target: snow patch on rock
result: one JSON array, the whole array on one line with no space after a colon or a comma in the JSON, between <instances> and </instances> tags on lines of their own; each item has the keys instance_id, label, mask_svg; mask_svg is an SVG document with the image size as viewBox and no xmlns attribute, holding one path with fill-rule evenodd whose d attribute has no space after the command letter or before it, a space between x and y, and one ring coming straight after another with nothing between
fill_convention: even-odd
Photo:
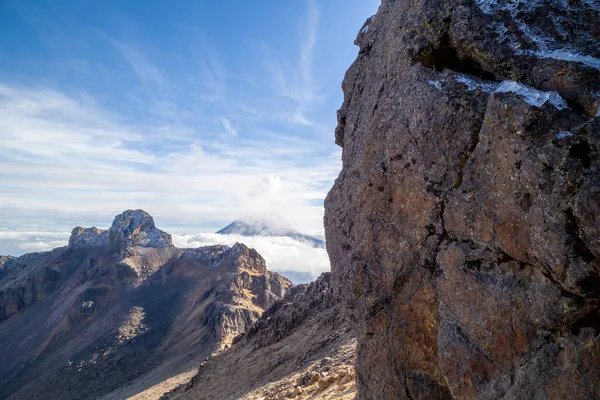
<instances>
[{"instance_id":1,"label":"snow patch on rock","mask_svg":"<svg viewBox=\"0 0 600 400\"><path fill-rule=\"evenodd\" d=\"M431 85L440 90L442 89L442 82L444 81L438 80L429 80L425 83L427 83Z\"/></svg>"},{"instance_id":2,"label":"snow patch on rock","mask_svg":"<svg viewBox=\"0 0 600 400\"><path fill-rule=\"evenodd\" d=\"M568 105L564 99L555 91L542 91L518 82L507 80L500 83L485 81L479 79L468 75L459 74L453 79L465 85L468 91L479 90L488 93L513 93L522 96L524 101L531 105L540 108L547 102L554 106L557 110L569 109ZM428 81L431 85L433 81Z\"/></svg>"},{"instance_id":3,"label":"snow patch on rock","mask_svg":"<svg viewBox=\"0 0 600 400\"><path fill-rule=\"evenodd\" d=\"M566 131L561 131L555 135L555 138L561 140L566 138L571 137L574 135L572 132Z\"/></svg>"},{"instance_id":4,"label":"snow patch on rock","mask_svg":"<svg viewBox=\"0 0 600 400\"><path fill-rule=\"evenodd\" d=\"M581 63L585 65L596 69L600 69L600 59L593 57L576 53L565 49L557 49L550 51L545 50L533 51L524 51L522 53L536 56L542 58Z\"/></svg>"},{"instance_id":5,"label":"snow patch on rock","mask_svg":"<svg viewBox=\"0 0 600 400\"><path fill-rule=\"evenodd\" d=\"M549 103L559 110L570 108L566 102L558 93L553 91L547 92L538 90L530 86L513 81L503 81L495 90L496 93L512 93L523 96L525 102L537 107L542 107L547 101Z\"/></svg>"},{"instance_id":6,"label":"snow patch on rock","mask_svg":"<svg viewBox=\"0 0 600 400\"><path fill-rule=\"evenodd\" d=\"M499 84L492 82L486 82L470 76L461 74L455 77L455 81L462 83L467 86L468 91L480 90L486 92L493 92Z\"/></svg>"}]
</instances>

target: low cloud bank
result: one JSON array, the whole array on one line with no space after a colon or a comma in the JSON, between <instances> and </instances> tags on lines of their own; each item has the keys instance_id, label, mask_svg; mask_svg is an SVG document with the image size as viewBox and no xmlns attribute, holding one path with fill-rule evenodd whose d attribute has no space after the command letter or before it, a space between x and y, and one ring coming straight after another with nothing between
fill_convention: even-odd
<instances>
[{"instance_id":1,"label":"low cloud bank","mask_svg":"<svg viewBox=\"0 0 600 400\"><path fill-rule=\"evenodd\" d=\"M256 249L265 259L269 270L277 272L290 279L295 283L304 283L315 279L323 272L330 270L329 260L325 249L313 247L306 243L297 241L288 237L277 237L261 236L251 237L239 235L224 235L213 233L202 233L195 235L173 235L173 241L176 246L182 248L192 248L218 244L231 246L237 242L243 243L249 247ZM30 252L48 251L68 244L69 233L0 231L0 255L10 255L17 256Z\"/></svg>"},{"instance_id":2,"label":"low cloud bank","mask_svg":"<svg viewBox=\"0 0 600 400\"><path fill-rule=\"evenodd\" d=\"M197 247L220 244L231 246L237 242L243 243L249 247L256 249L264 258L267 264L267 268L272 271L278 272L290 279L295 283L302 283L315 279L323 272L331 270L326 250L321 248L315 248L306 243L297 241L288 237L251 236L253 237L238 235L224 235L213 233L203 233L195 235L173 235L173 240L175 245L182 248Z\"/></svg>"},{"instance_id":3,"label":"low cloud bank","mask_svg":"<svg viewBox=\"0 0 600 400\"><path fill-rule=\"evenodd\" d=\"M14 231L0 230L0 255L7 255L18 256L26 253L48 251L57 247L66 246L70 235L68 232L44 232L22 231Z\"/></svg>"}]
</instances>

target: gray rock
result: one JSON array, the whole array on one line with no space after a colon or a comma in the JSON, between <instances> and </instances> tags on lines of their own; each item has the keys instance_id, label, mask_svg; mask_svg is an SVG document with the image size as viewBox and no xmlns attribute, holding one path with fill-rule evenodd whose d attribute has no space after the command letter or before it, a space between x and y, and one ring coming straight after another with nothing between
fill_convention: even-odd
<instances>
[{"instance_id":1,"label":"gray rock","mask_svg":"<svg viewBox=\"0 0 600 400\"><path fill-rule=\"evenodd\" d=\"M108 232L94 227L90 228L76 227L72 231L69 241L68 248L82 248L99 247L106 246L108 241Z\"/></svg>"},{"instance_id":2,"label":"gray rock","mask_svg":"<svg viewBox=\"0 0 600 400\"><path fill-rule=\"evenodd\" d=\"M156 228L153 218L149 214L142 210L128 210L117 216L116 216L108 232L110 246L117 251L122 251L127 248L139 246L144 247L162 248L173 245L171 235Z\"/></svg>"}]
</instances>

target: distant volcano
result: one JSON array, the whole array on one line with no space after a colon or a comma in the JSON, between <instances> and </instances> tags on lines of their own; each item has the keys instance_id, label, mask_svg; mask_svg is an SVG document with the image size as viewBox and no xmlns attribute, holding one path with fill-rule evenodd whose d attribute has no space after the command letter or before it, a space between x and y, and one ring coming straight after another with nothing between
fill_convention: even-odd
<instances>
[{"instance_id":1,"label":"distant volcano","mask_svg":"<svg viewBox=\"0 0 600 400\"><path fill-rule=\"evenodd\" d=\"M303 234L289 226L287 222L275 215L259 215L236 220L217 232L217 234L235 234L245 236L279 236L288 237L300 242L306 243L315 248L325 248L325 241L309 235Z\"/></svg>"}]
</instances>

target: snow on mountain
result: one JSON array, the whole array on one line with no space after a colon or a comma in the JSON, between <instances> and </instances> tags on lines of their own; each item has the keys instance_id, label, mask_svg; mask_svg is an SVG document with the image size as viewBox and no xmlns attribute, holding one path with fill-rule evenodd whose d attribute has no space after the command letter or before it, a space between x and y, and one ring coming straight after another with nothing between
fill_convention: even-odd
<instances>
[{"instance_id":1,"label":"snow on mountain","mask_svg":"<svg viewBox=\"0 0 600 400\"><path fill-rule=\"evenodd\" d=\"M288 237L300 242L306 243L316 248L325 248L325 241L310 235L303 234L291 227L286 221L274 214L257 215L236 220L216 233L224 235L227 234L232 234L246 236L261 236L284 237Z\"/></svg>"}]
</instances>

